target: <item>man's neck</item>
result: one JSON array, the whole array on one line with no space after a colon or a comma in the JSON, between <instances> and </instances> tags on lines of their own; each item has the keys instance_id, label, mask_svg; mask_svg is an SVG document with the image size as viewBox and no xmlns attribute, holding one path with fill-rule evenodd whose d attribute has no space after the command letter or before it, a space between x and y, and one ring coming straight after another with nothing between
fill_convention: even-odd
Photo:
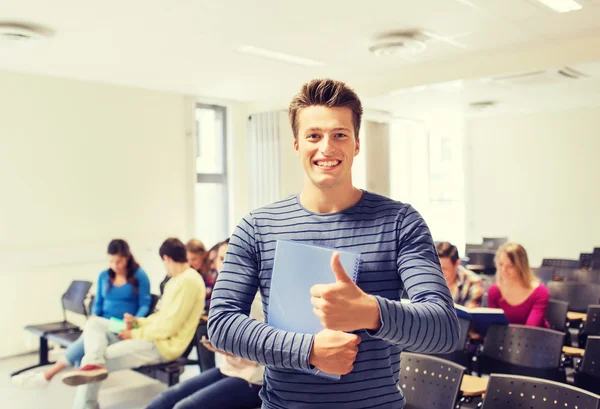
<instances>
[{"instance_id":1,"label":"man's neck","mask_svg":"<svg viewBox=\"0 0 600 409\"><path fill-rule=\"evenodd\" d=\"M347 186L332 187L325 189L321 189L311 183L305 183L304 189L300 194L300 201L303 206L310 211L321 214L326 214L340 212L353 206L361 199L363 192L351 185Z\"/></svg>"},{"instance_id":2,"label":"man's neck","mask_svg":"<svg viewBox=\"0 0 600 409\"><path fill-rule=\"evenodd\" d=\"M175 263L172 268L171 275L171 277L175 277L179 275L189 268L190 268L188 264L186 263Z\"/></svg>"}]
</instances>

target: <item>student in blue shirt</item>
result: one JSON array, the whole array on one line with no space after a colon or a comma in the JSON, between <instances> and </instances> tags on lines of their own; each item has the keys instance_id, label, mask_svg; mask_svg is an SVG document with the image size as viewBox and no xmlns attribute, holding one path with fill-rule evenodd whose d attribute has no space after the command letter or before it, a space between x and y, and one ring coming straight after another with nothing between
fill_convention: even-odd
<instances>
[{"instance_id":1,"label":"student in blue shirt","mask_svg":"<svg viewBox=\"0 0 600 409\"><path fill-rule=\"evenodd\" d=\"M133 314L138 317L144 317L149 314L151 301L150 283L147 275L134 258L126 241L121 239L114 239L108 244L108 256L109 268L100 273L97 283L96 292L91 314L97 316L109 319L113 317L123 319L125 313ZM28 388L41 388L46 387L54 376L65 368L78 365L84 354L83 336L81 337L66 348L64 357L47 370L43 371L32 371L13 377L13 382L20 386Z\"/></svg>"},{"instance_id":2,"label":"student in blue shirt","mask_svg":"<svg viewBox=\"0 0 600 409\"><path fill-rule=\"evenodd\" d=\"M421 353L446 353L454 350L458 343L458 323L451 295L441 270L439 259L429 229L420 215L412 206L354 187L351 170L354 158L360 151L359 131L363 107L356 93L342 82L325 79L306 83L290 104L289 115L294 137L292 143L304 171L304 184L302 192L256 210L244 217L232 235L226 258L212 295L208 324L209 339L215 348L266 366L263 386L260 392L263 409L296 409L313 408L342 409L402 409L406 402L400 387L400 354L404 350ZM340 264L338 254L331 258L332 284L316 284L305 297L310 297L315 313L325 329L316 334L297 333L279 330L269 325L268 306L276 240L292 240L341 249L362 254L363 260L358 281L354 283ZM261 292L266 324L249 318L250 307L257 289ZM342 375L339 381L306 373L315 368L321 372ZM400 303L400 295L404 288L410 298L411 304Z\"/></svg>"}]
</instances>

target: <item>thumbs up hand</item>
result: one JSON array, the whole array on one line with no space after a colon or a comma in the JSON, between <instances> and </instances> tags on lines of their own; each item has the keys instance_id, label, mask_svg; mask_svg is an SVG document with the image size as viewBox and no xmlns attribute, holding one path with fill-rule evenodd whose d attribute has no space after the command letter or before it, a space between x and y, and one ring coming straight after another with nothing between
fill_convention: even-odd
<instances>
[{"instance_id":1,"label":"thumbs up hand","mask_svg":"<svg viewBox=\"0 0 600 409\"><path fill-rule=\"evenodd\" d=\"M310 291L313 311L326 329L342 331L353 331L361 329L377 330L380 326L379 306L374 296L367 294L358 287L346 273L339 259L339 253L335 252L331 259L331 267L337 282L330 284L318 284L312 287Z\"/></svg>"}]
</instances>

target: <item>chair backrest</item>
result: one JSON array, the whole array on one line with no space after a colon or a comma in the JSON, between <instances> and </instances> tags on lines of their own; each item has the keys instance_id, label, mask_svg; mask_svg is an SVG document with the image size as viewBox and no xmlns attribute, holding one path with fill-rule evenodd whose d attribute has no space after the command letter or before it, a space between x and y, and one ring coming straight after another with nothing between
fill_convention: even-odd
<instances>
[{"instance_id":1,"label":"chair backrest","mask_svg":"<svg viewBox=\"0 0 600 409\"><path fill-rule=\"evenodd\" d=\"M497 250L500 246L508 241L508 237L497 237L493 238L483 237L483 246L490 249L495 250Z\"/></svg>"},{"instance_id":2,"label":"chair backrest","mask_svg":"<svg viewBox=\"0 0 600 409\"><path fill-rule=\"evenodd\" d=\"M567 314L569 310L569 302L550 298L546 312L546 319L550 325L551 329L564 332L566 330Z\"/></svg>"},{"instance_id":3,"label":"chair backrest","mask_svg":"<svg viewBox=\"0 0 600 409\"><path fill-rule=\"evenodd\" d=\"M92 286L92 282L88 281L81 281L77 280L72 282L67 290L63 295L61 300L63 309L64 310L87 316L88 314L85 304L86 297L89 291Z\"/></svg>"},{"instance_id":4,"label":"chair backrest","mask_svg":"<svg viewBox=\"0 0 600 409\"><path fill-rule=\"evenodd\" d=\"M160 298L160 296L155 294L151 294L151 302L149 311L149 315L155 312L156 310L157 305Z\"/></svg>"},{"instance_id":5,"label":"chair backrest","mask_svg":"<svg viewBox=\"0 0 600 409\"><path fill-rule=\"evenodd\" d=\"M552 299L553 298L569 302L571 311L580 312L586 312L589 305L594 304L598 304L600 299L600 284L590 284L574 282L558 282L554 281L546 283Z\"/></svg>"},{"instance_id":6,"label":"chair backrest","mask_svg":"<svg viewBox=\"0 0 600 409\"><path fill-rule=\"evenodd\" d=\"M483 244L475 244L467 243L465 246L465 254L471 253L472 252L483 251L487 251L490 249L486 248Z\"/></svg>"},{"instance_id":7,"label":"chair backrest","mask_svg":"<svg viewBox=\"0 0 600 409\"><path fill-rule=\"evenodd\" d=\"M556 268L554 274L554 281L566 281L583 283L590 284L600 284L600 270L580 269L570 269Z\"/></svg>"},{"instance_id":8,"label":"chair backrest","mask_svg":"<svg viewBox=\"0 0 600 409\"><path fill-rule=\"evenodd\" d=\"M528 326L511 324L506 326L495 325L489 328L484 342L483 355L504 363L525 367L543 369L555 369L559 367L565 334L566 333L548 329Z\"/></svg>"},{"instance_id":9,"label":"chair backrest","mask_svg":"<svg viewBox=\"0 0 600 409\"><path fill-rule=\"evenodd\" d=\"M469 260L468 265L481 265L485 267L483 268L490 269L495 268L495 261L494 263L495 252L477 251L466 253Z\"/></svg>"},{"instance_id":10,"label":"chair backrest","mask_svg":"<svg viewBox=\"0 0 600 409\"><path fill-rule=\"evenodd\" d=\"M600 382L600 336L589 336L586 343L584 356L581 364L580 371L594 377L598 378L598 382Z\"/></svg>"},{"instance_id":11,"label":"chair backrest","mask_svg":"<svg viewBox=\"0 0 600 409\"><path fill-rule=\"evenodd\" d=\"M554 281L555 267L536 267L538 268L533 268L535 275L541 282L545 284L550 281Z\"/></svg>"},{"instance_id":12,"label":"chair backrest","mask_svg":"<svg viewBox=\"0 0 600 409\"><path fill-rule=\"evenodd\" d=\"M407 401L406 409L453 409L455 404L465 368L452 362L436 357L405 352L401 352L401 374L399 383Z\"/></svg>"},{"instance_id":13,"label":"chair backrest","mask_svg":"<svg viewBox=\"0 0 600 409\"><path fill-rule=\"evenodd\" d=\"M582 329L582 333L585 335L591 335L600 336L600 305L596 304L597 305L589 305L587 313L587 317Z\"/></svg>"},{"instance_id":14,"label":"chair backrest","mask_svg":"<svg viewBox=\"0 0 600 409\"><path fill-rule=\"evenodd\" d=\"M579 268L585 269L590 268L591 268L592 265L593 253L580 253L579 262Z\"/></svg>"},{"instance_id":15,"label":"chair backrest","mask_svg":"<svg viewBox=\"0 0 600 409\"><path fill-rule=\"evenodd\" d=\"M542 267L552 267L570 269L568 268L577 269L579 268L579 260L563 259L543 259L542 263Z\"/></svg>"},{"instance_id":16,"label":"chair backrest","mask_svg":"<svg viewBox=\"0 0 600 409\"><path fill-rule=\"evenodd\" d=\"M511 375L491 374L483 402L482 409L508 409L516 408L539 409L555 409L559 408L580 409L597 409L600 402L599 396L581 389L561 383L535 378Z\"/></svg>"}]
</instances>

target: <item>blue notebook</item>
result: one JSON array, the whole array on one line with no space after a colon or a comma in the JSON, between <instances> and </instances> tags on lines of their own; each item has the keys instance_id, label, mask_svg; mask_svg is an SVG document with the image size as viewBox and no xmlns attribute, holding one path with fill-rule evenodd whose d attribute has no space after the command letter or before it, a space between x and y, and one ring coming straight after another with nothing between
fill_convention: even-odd
<instances>
[{"instance_id":1,"label":"blue notebook","mask_svg":"<svg viewBox=\"0 0 600 409\"><path fill-rule=\"evenodd\" d=\"M465 318L472 321L472 330L476 333L484 337L485 337L489 328L494 325L509 325L509 322L502 309L498 308L488 308L484 307L474 308L468 308L455 304L456 313L458 318Z\"/></svg>"},{"instance_id":2,"label":"blue notebook","mask_svg":"<svg viewBox=\"0 0 600 409\"><path fill-rule=\"evenodd\" d=\"M330 248L283 240L277 240L270 289L268 312L268 324L274 328L292 332L315 334L324 329L314 312L311 302L310 289L313 285L335 283L335 276L330 266L332 254L338 251L341 263L349 277L356 283L357 281L362 260L360 254L343 251ZM340 375L333 375L320 372L316 375L332 379L340 379ZM316 369L309 372L316 373Z\"/></svg>"}]
</instances>

